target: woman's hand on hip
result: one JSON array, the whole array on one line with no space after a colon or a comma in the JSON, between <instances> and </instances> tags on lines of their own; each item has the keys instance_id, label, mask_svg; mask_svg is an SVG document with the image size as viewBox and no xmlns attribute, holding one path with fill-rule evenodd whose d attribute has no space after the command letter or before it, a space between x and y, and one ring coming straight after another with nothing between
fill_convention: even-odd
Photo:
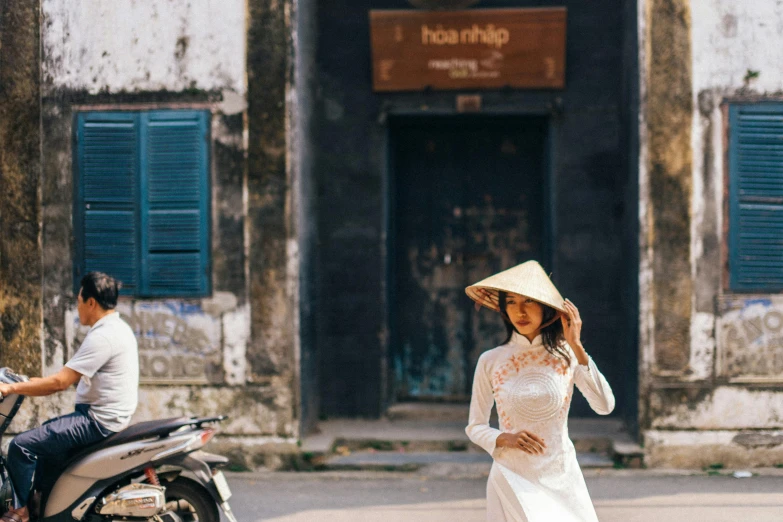
<instances>
[{"instance_id":1,"label":"woman's hand on hip","mask_svg":"<svg viewBox=\"0 0 783 522\"><path fill-rule=\"evenodd\" d=\"M525 452L532 455L539 455L543 454L546 447L544 440L538 436L526 430L523 430L517 433L503 433L498 436L496 440L496 447L520 449Z\"/></svg>"}]
</instances>

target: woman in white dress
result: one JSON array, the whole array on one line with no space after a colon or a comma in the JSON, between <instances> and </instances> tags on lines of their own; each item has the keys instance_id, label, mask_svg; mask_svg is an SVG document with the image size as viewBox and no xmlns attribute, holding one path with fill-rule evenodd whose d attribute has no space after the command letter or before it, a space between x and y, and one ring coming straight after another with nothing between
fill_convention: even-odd
<instances>
[{"instance_id":1,"label":"woman in white dress","mask_svg":"<svg viewBox=\"0 0 783 522\"><path fill-rule=\"evenodd\" d=\"M538 262L530 261L493 276L467 288L466 292L476 303L501 313L509 330L509 338L504 344L480 355L475 372L467 433L470 439L489 453L494 461L487 484L487 520L493 522L594 522L598 520L577 461L574 447L568 435L567 420L574 384L582 392L595 412L606 415L612 412L615 402L611 388L583 347L580 338L582 322L578 309L568 300L564 300ZM500 430L490 427L489 420L493 402L497 408Z\"/></svg>"}]
</instances>

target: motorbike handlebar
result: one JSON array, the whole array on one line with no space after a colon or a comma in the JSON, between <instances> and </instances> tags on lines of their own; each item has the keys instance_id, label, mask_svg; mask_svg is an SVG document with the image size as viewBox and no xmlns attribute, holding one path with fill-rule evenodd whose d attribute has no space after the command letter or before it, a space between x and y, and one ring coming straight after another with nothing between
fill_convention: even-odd
<instances>
[{"instance_id":1,"label":"motorbike handlebar","mask_svg":"<svg viewBox=\"0 0 783 522\"><path fill-rule=\"evenodd\" d=\"M24 375L20 375L16 373L9 368L3 366L0 370L0 383L12 383L25 382L30 381L28 377ZM5 396L0 392L0 403L4 401Z\"/></svg>"}]
</instances>

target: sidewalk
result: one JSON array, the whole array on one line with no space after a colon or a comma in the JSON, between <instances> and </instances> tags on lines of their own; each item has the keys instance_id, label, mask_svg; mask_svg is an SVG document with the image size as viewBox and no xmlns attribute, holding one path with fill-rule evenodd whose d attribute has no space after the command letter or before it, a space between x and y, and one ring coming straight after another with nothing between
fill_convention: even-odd
<instances>
[{"instance_id":1,"label":"sidewalk","mask_svg":"<svg viewBox=\"0 0 783 522\"><path fill-rule=\"evenodd\" d=\"M486 478L455 479L434 477L423 473L329 472L325 473L234 473L227 475L235 495L231 502L238 518L247 522L308 522L316 520L320 522L485 522L485 496ZM705 473L645 470L588 470L584 474L601 522L653 522L686 520L691 522L778 522L783 519L783 470L759 470L763 475L739 480L728 475L710 476Z\"/></svg>"}]
</instances>

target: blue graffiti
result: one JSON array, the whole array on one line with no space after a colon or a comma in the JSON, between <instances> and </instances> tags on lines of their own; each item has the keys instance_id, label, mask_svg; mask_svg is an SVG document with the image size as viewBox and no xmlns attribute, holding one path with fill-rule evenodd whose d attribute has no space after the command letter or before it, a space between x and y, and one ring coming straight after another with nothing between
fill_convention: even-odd
<instances>
[{"instance_id":1,"label":"blue graffiti","mask_svg":"<svg viewBox=\"0 0 783 522\"><path fill-rule=\"evenodd\" d=\"M744 301L744 308L759 304L765 306L763 307L768 307L772 306L772 301L768 298L758 298L756 299L749 299Z\"/></svg>"},{"instance_id":2,"label":"blue graffiti","mask_svg":"<svg viewBox=\"0 0 783 522\"><path fill-rule=\"evenodd\" d=\"M755 299L749 299L742 301L742 308L740 311L740 318L743 319L745 318L745 312L751 307L756 305L760 305L766 308L770 308L772 305L771 299L767 298L757 298Z\"/></svg>"}]
</instances>

